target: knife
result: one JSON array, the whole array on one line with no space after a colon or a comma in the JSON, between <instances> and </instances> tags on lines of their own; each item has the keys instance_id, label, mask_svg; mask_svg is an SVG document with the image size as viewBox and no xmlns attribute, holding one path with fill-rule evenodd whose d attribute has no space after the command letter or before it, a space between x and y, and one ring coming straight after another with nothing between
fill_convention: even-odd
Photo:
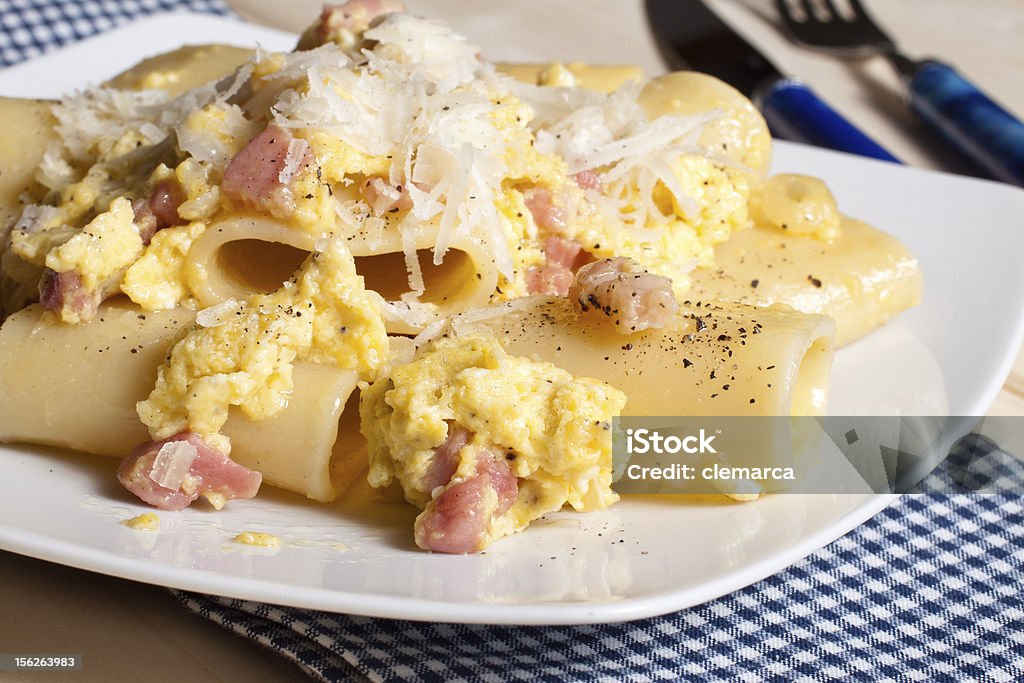
<instances>
[{"instance_id":1,"label":"knife","mask_svg":"<svg viewBox=\"0 0 1024 683\"><path fill-rule=\"evenodd\" d=\"M646 0L647 18L663 57L672 68L686 68L710 74L730 84L752 100L764 116L773 135L785 139L892 162L902 162L845 119L820 98L804 83L796 78L785 76L767 59L699 0Z\"/></svg>"}]
</instances>

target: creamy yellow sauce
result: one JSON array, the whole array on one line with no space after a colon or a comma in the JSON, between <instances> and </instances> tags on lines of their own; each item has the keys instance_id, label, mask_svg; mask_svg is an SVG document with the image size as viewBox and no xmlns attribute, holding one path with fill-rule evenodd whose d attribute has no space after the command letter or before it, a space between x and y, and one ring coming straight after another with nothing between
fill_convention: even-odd
<instances>
[{"instance_id":1,"label":"creamy yellow sauce","mask_svg":"<svg viewBox=\"0 0 1024 683\"><path fill-rule=\"evenodd\" d=\"M232 539L234 543L251 546L266 548L277 548L281 546L282 542L280 538L274 535L262 532L247 531L238 534Z\"/></svg>"},{"instance_id":2,"label":"creamy yellow sauce","mask_svg":"<svg viewBox=\"0 0 1024 683\"><path fill-rule=\"evenodd\" d=\"M372 379L387 357L387 336L373 300L368 297L350 254L336 241L326 251L313 254L293 280L271 294L254 296L247 302L230 300L197 316L198 326L175 345L166 364L160 367L154 391L139 406L139 415L156 439L166 438L187 429L197 432L226 452L231 445L220 433L231 406L237 406L252 419L265 419L283 409L293 388L292 371L294 362L304 360L355 370L365 380Z\"/></svg>"},{"instance_id":3,"label":"creamy yellow sauce","mask_svg":"<svg viewBox=\"0 0 1024 683\"><path fill-rule=\"evenodd\" d=\"M123 521L124 525L135 530L144 531L158 531L160 526L160 519L154 512L147 512Z\"/></svg>"}]
</instances>

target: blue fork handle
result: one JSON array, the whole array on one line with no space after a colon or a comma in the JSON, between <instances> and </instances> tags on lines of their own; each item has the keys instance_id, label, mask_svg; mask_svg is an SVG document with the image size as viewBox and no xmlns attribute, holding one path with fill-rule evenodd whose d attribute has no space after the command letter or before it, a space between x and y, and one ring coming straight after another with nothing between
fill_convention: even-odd
<instances>
[{"instance_id":1,"label":"blue fork handle","mask_svg":"<svg viewBox=\"0 0 1024 683\"><path fill-rule=\"evenodd\" d=\"M938 61L930 60L922 63L912 75L909 82L911 106L921 119L955 147L975 161L995 178L1024 187L1024 124L991 99L951 67Z\"/></svg>"},{"instance_id":2,"label":"blue fork handle","mask_svg":"<svg viewBox=\"0 0 1024 683\"><path fill-rule=\"evenodd\" d=\"M845 119L822 100L806 85L797 79L783 78L774 82L757 95L756 100L773 134L781 138L891 162L902 162Z\"/></svg>"}]
</instances>

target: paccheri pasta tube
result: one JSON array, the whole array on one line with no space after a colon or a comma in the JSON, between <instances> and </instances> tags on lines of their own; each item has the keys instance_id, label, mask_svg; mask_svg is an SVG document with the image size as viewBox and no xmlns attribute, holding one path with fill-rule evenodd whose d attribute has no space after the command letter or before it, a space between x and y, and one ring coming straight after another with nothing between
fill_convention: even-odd
<instances>
[{"instance_id":1,"label":"paccheri pasta tube","mask_svg":"<svg viewBox=\"0 0 1024 683\"><path fill-rule=\"evenodd\" d=\"M628 335L617 332L601 315L578 316L565 298L535 297L507 304L485 314L466 313L450 323L456 334L484 330L493 333L508 353L547 361L576 375L596 378L622 390L628 396L623 415L816 415L824 413L832 355L835 323L823 316L802 314L786 306L757 307L717 302L685 302L675 320L665 327Z\"/></svg>"},{"instance_id":2,"label":"paccheri pasta tube","mask_svg":"<svg viewBox=\"0 0 1024 683\"><path fill-rule=\"evenodd\" d=\"M158 369L173 345L193 323L194 313L183 309L147 313L120 300L106 306L94 320L74 327L45 320L39 307L31 307L9 318L0 329L0 441L39 443L121 458L150 437L136 412L136 404L150 395ZM263 474L266 482L322 502L333 500L366 466L358 433L338 433L339 417L357 382L353 371L313 364L298 364L295 369L295 388L284 411L264 420L252 420L234 409L223 430L232 440L232 459ZM335 463L333 481L331 465L336 453L340 456Z\"/></svg>"},{"instance_id":3,"label":"paccheri pasta tube","mask_svg":"<svg viewBox=\"0 0 1024 683\"><path fill-rule=\"evenodd\" d=\"M240 215L223 219L214 224L193 242L184 267L187 284L202 306L213 306L225 300L273 290L283 283L315 248L317 238L313 234L292 229L270 218L248 215ZM435 241L429 232L421 232L413 239L424 289L417 300L433 305L432 315L442 317L486 304L498 281L498 273L480 243L461 238L454 240L444 260L437 266L432 264L431 249ZM368 288L380 295L384 310L405 309L402 296L408 292L407 271L400 234L384 231L358 231L347 242L355 258L356 269L365 280ZM388 321L388 331L395 333L414 333L435 317L413 324L399 314Z\"/></svg>"},{"instance_id":4,"label":"paccheri pasta tube","mask_svg":"<svg viewBox=\"0 0 1024 683\"><path fill-rule=\"evenodd\" d=\"M899 313L918 304L922 295L923 281L917 261L907 248L894 237L854 219L842 218L840 237L829 242L808 236L789 234L775 227L761 226L737 233L716 249L715 266L695 270L690 297L733 301L762 306L784 302L803 312L827 315L837 322L836 344L843 345L872 331Z\"/></svg>"},{"instance_id":5,"label":"paccheri pasta tube","mask_svg":"<svg viewBox=\"0 0 1024 683\"><path fill-rule=\"evenodd\" d=\"M625 414L761 415L821 413L827 393L831 327L828 319L800 314L782 307L760 308L711 304L686 310L673 327L624 338L601 320L576 317L564 299L537 297L498 307L485 317L464 316L453 321L453 330L493 333L508 354L544 360L577 376L595 377L626 392ZM46 322L37 306L14 315L0 329L0 440L42 443L120 457L148 437L136 414L136 404L149 394L158 368L172 346L194 322L190 311L145 312L122 302L114 302L94 320L75 327ZM299 364L287 409L261 422L234 411L223 430L232 440L232 458L263 473L268 483L323 501L334 499L336 485L343 490L363 468L360 434L338 431L339 415L356 385L355 372L312 364ZM332 457L336 481L330 481Z\"/></svg>"},{"instance_id":6,"label":"paccheri pasta tube","mask_svg":"<svg viewBox=\"0 0 1024 683\"><path fill-rule=\"evenodd\" d=\"M5 130L22 131L22 134L11 134L0 137L0 319L38 299L38 283L42 269L19 259L6 248L9 227L16 223L23 211L22 199L38 197L41 193L34 176L46 150L46 142L55 136L53 130L55 122L47 102L25 99L0 98L0 120Z\"/></svg>"}]
</instances>

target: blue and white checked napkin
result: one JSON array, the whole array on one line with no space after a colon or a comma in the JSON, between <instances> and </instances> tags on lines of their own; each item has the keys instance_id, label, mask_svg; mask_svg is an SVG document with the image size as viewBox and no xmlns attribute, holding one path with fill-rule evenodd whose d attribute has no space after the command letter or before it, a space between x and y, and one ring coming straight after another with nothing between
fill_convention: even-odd
<instances>
[{"instance_id":1,"label":"blue and white checked napkin","mask_svg":"<svg viewBox=\"0 0 1024 683\"><path fill-rule=\"evenodd\" d=\"M151 14L175 10L190 10L204 13L227 14L231 12L223 0L0 0L0 66L8 66Z\"/></svg>"},{"instance_id":2,"label":"blue and white checked napkin","mask_svg":"<svg viewBox=\"0 0 1024 683\"><path fill-rule=\"evenodd\" d=\"M348 616L182 592L176 594L186 607L285 656L317 680L428 681L649 681L660 680L741 681L968 681L1007 682L1024 680L1024 476L1024 462L967 437L940 468L918 486L922 493L908 494L866 524L777 575L704 605L660 617L617 624L562 627L520 627L423 623Z\"/></svg>"},{"instance_id":3,"label":"blue and white checked napkin","mask_svg":"<svg viewBox=\"0 0 1024 683\"><path fill-rule=\"evenodd\" d=\"M286 657L316 680L480 680L484 681L697 680L748 681L777 680L1022 681L1024 672L1024 464L982 443L966 440L914 495L907 495L866 524L781 573L703 606L655 618L620 624L566 627L522 627L432 624L347 616L181 592L176 595L187 608ZM220 14L230 13L222 0L0 0L0 65L9 65L152 13L183 9Z\"/></svg>"}]
</instances>

